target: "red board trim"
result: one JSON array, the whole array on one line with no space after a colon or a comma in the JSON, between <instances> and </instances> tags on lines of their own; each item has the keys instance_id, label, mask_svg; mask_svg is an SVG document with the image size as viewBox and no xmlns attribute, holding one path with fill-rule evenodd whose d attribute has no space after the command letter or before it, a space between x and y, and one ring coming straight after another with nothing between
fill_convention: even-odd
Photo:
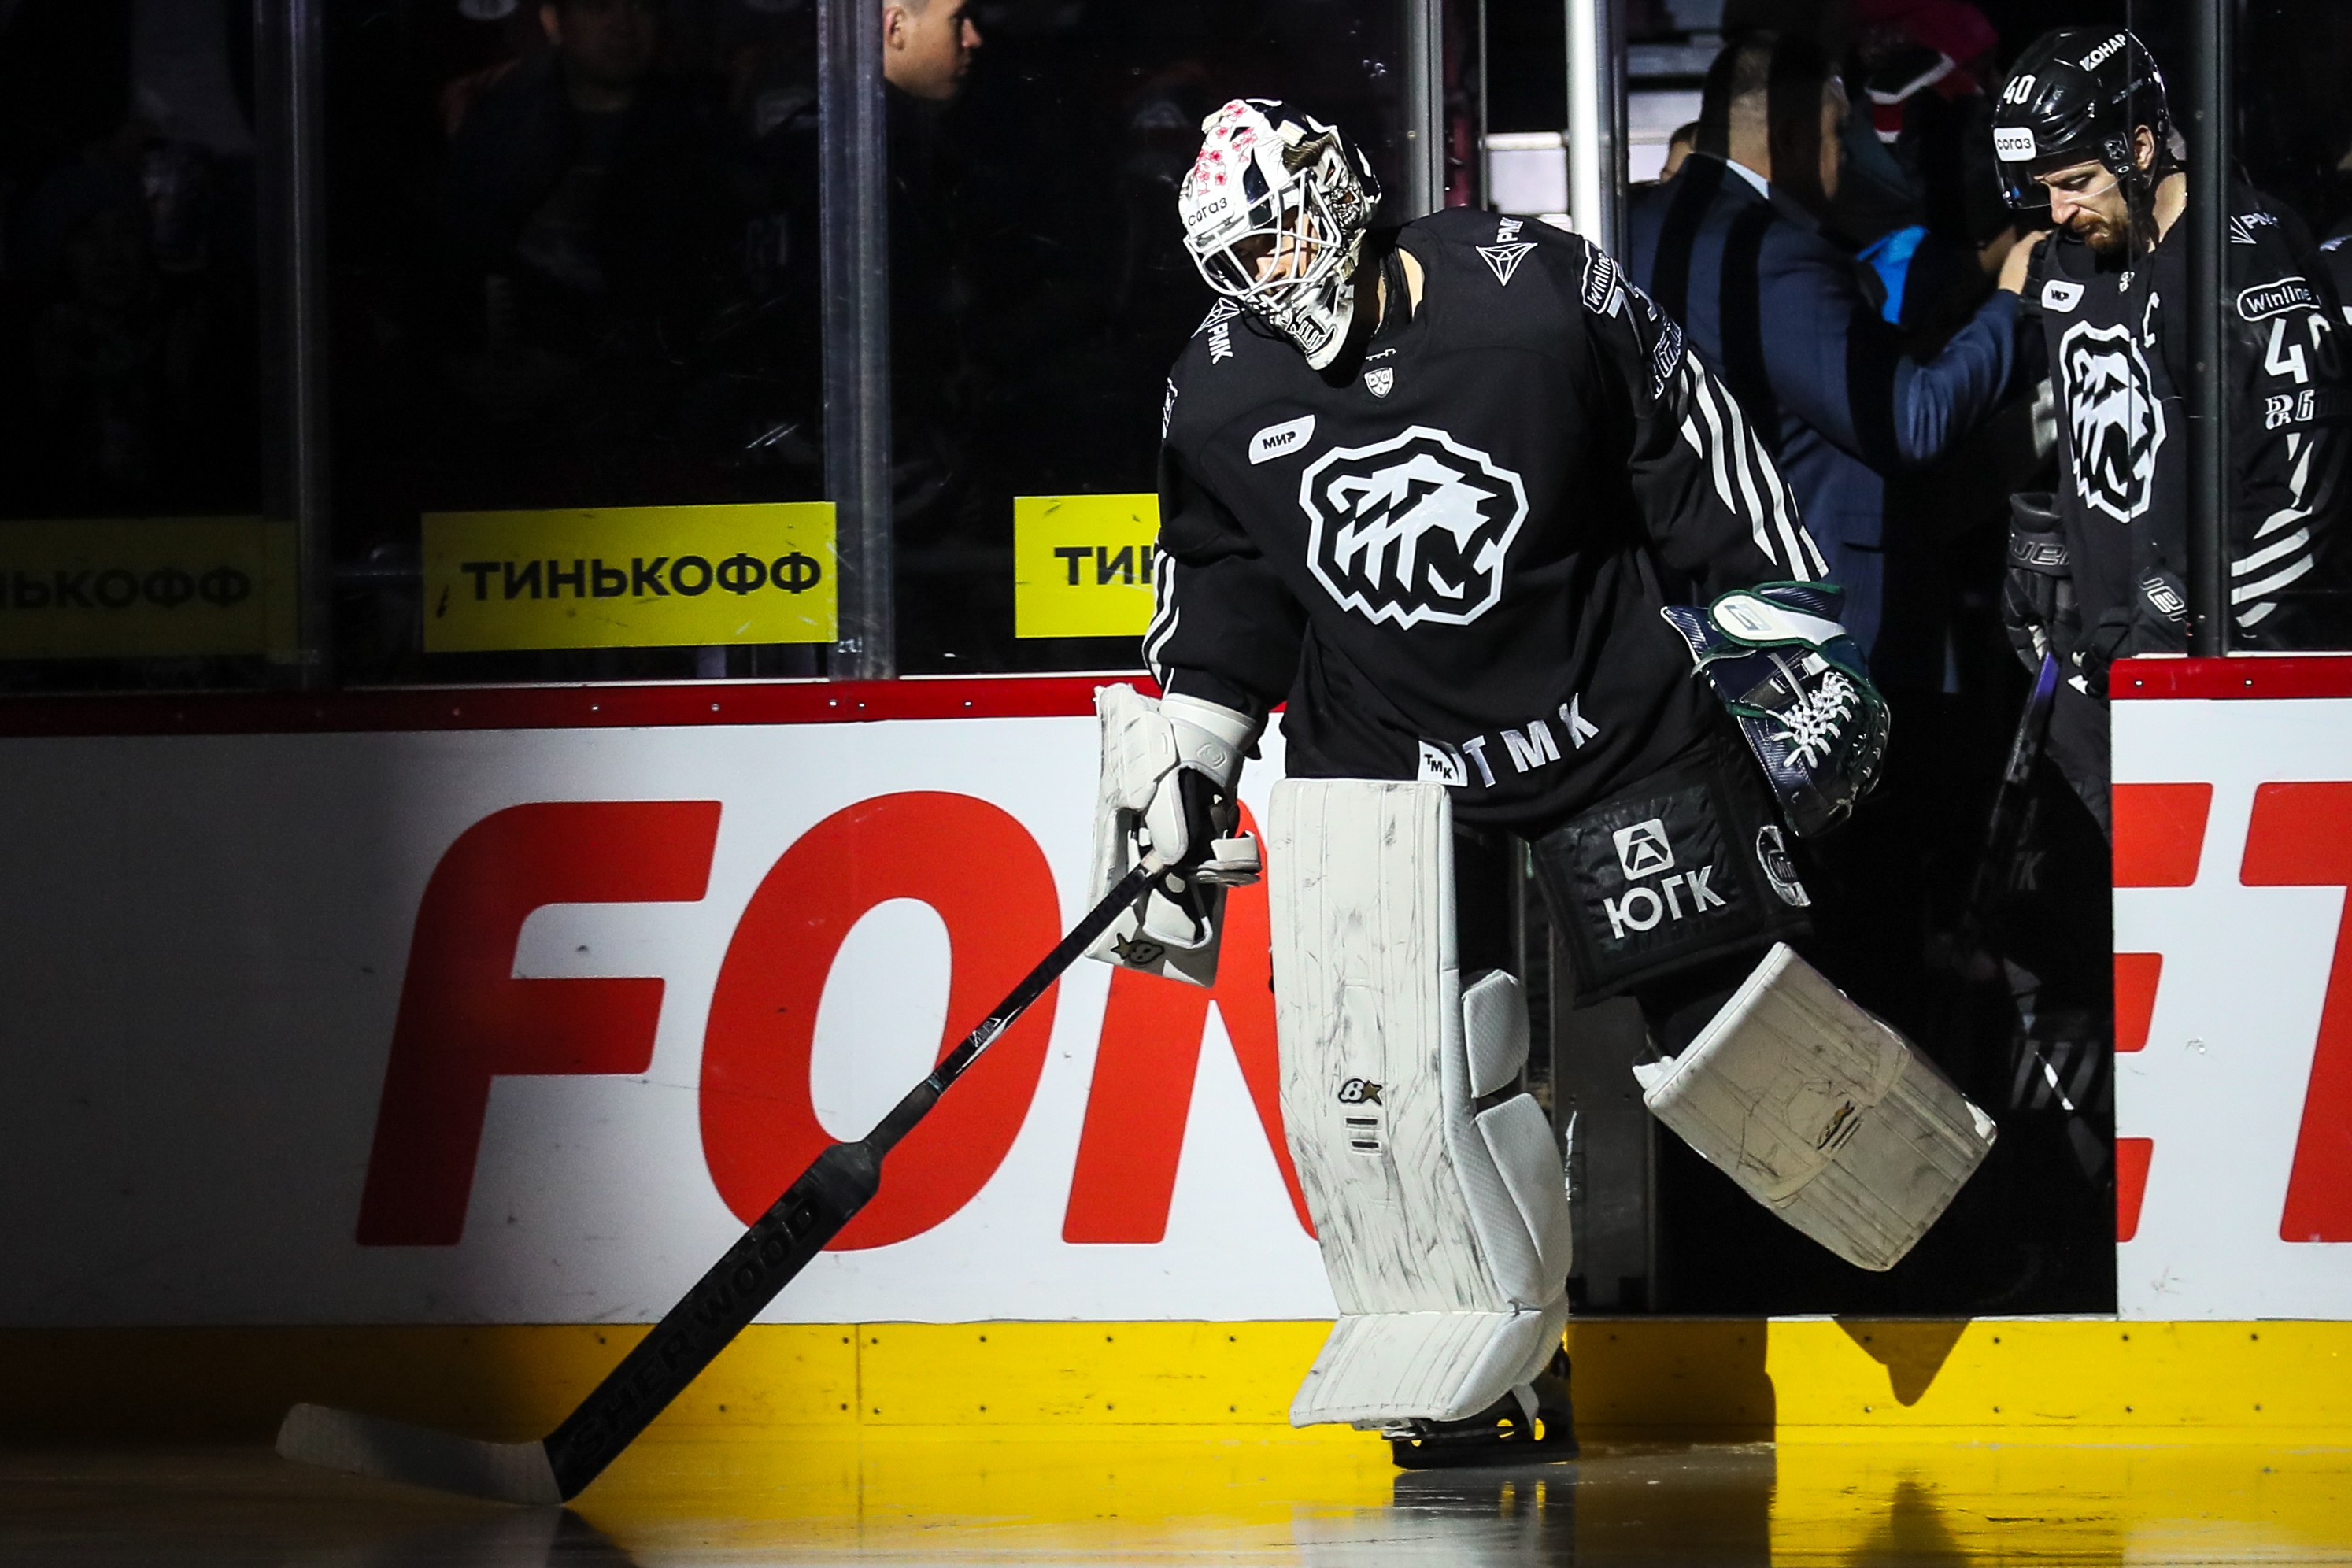
<instances>
[{"instance_id":1,"label":"red board trim","mask_svg":"<svg viewBox=\"0 0 2352 1568\"><path fill-rule=\"evenodd\" d=\"M2255 700L2352 698L2352 654L2281 656L2245 656L2225 658L2140 658L2117 662L2111 672L2110 693L2116 700Z\"/></svg>"},{"instance_id":2,"label":"red board trim","mask_svg":"<svg viewBox=\"0 0 2352 1568\"><path fill-rule=\"evenodd\" d=\"M1084 716L1091 713L1095 687L1122 679L1154 696L1159 688L1141 674L913 678L877 682L778 681L544 687L430 688L323 693L213 693L87 698L18 697L0 700L0 737L194 735L769 725L971 718Z\"/></svg>"}]
</instances>

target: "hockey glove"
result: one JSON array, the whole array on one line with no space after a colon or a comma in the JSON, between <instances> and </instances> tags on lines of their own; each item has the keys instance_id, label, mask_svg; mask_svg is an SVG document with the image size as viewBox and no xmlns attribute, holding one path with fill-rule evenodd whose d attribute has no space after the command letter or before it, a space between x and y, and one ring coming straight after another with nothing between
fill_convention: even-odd
<instances>
[{"instance_id":1,"label":"hockey glove","mask_svg":"<svg viewBox=\"0 0 2352 1568\"><path fill-rule=\"evenodd\" d=\"M1666 605L1661 613L1690 647L1696 665L1733 716L1757 757L1790 826L1801 836L1817 835L1843 820L1877 779L1889 733L1888 708L1869 676L1863 654L1840 624L1843 590L1827 583L1769 583L1723 595L1706 609Z\"/></svg>"},{"instance_id":2,"label":"hockey glove","mask_svg":"<svg viewBox=\"0 0 2352 1568\"><path fill-rule=\"evenodd\" d=\"M2012 519L2001 605L2002 624L2014 650L2029 670L2038 671L2044 655L2055 653L2065 674L2074 675L2082 630L2068 549L2049 492L2014 494L2011 498Z\"/></svg>"},{"instance_id":3,"label":"hockey glove","mask_svg":"<svg viewBox=\"0 0 2352 1568\"><path fill-rule=\"evenodd\" d=\"M1261 861L1255 837L1236 835L1240 809L1234 792L1244 758L1253 750L1263 722L1216 704L1174 695L1157 702L1119 683L1096 691L1102 750L1100 789L1095 829L1095 897L1104 893L1148 852L1172 868L1090 951L1091 957L1206 985L1213 980L1224 889L1256 881Z\"/></svg>"}]
</instances>

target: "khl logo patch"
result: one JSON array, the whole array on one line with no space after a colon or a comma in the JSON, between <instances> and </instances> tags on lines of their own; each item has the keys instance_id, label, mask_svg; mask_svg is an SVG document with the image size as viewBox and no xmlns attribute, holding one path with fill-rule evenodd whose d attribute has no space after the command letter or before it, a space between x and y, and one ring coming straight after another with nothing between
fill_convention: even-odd
<instances>
[{"instance_id":1,"label":"khl logo patch","mask_svg":"<svg viewBox=\"0 0 2352 1568\"><path fill-rule=\"evenodd\" d=\"M2147 369L2130 327L2121 324L2101 327L2084 321L2069 329L2061 341L2058 370L2073 441L2074 481L2085 504L2126 522L2142 514L2149 505L2157 453L2166 436L2164 411L2155 396Z\"/></svg>"},{"instance_id":2,"label":"khl logo patch","mask_svg":"<svg viewBox=\"0 0 2352 1568\"><path fill-rule=\"evenodd\" d=\"M1407 629L1422 621L1466 626L1500 600L1507 554L1528 511L1521 477L1439 430L1415 425L1395 437L1365 447L1335 449L1321 456L1303 475L1299 499L1310 522L1307 559L1311 573L1342 607Z\"/></svg>"}]
</instances>

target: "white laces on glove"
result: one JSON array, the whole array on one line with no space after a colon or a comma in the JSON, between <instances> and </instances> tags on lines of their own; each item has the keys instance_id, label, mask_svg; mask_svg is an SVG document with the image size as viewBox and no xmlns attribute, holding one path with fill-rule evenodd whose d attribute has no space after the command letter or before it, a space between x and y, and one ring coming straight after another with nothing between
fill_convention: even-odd
<instances>
[{"instance_id":1,"label":"white laces on glove","mask_svg":"<svg viewBox=\"0 0 2352 1568\"><path fill-rule=\"evenodd\" d=\"M1817 687L1799 689L1794 703L1776 715L1787 729L1790 744L1790 761L1800 765L1815 766L1824 762L1860 708L1860 695L1852 680L1834 668L1825 669Z\"/></svg>"}]
</instances>

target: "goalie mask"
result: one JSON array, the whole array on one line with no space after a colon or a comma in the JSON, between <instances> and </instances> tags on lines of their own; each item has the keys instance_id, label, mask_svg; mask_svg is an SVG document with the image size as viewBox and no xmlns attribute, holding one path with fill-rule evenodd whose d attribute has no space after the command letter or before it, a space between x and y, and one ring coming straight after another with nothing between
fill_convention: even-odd
<instances>
[{"instance_id":1,"label":"goalie mask","mask_svg":"<svg viewBox=\"0 0 2352 1568\"><path fill-rule=\"evenodd\" d=\"M1207 139L1177 195L1188 251L1210 288L1259 315L1299 347L1313 368L1323 369L1338 356L1350 323L1354 302L1353 279L1380 187L1365 158L1339 130L1276 100L1234 100L1202 123Z\"/></svg>"},{"instance_id":2,"label":"goalie mask","mask_svg":"<svg viewBox=\"0 0 2352 1568\"><path fill-rule=\"evenodd\" d=\"M1994 142L2005 196L2012 209L2047 208L2050 194L2036 177L2095 159L2116 178L2141 240L2153 241L2153 188L2174 167L2168 96L2160 69L2138 38L2128 30L2067 27L2048 32L2028 47L2014 65L1994 110ZM2135 153L2135 132L2147 126L2157 145L2152 169L2139 168Z\"/></svg>"}]
</instances>

